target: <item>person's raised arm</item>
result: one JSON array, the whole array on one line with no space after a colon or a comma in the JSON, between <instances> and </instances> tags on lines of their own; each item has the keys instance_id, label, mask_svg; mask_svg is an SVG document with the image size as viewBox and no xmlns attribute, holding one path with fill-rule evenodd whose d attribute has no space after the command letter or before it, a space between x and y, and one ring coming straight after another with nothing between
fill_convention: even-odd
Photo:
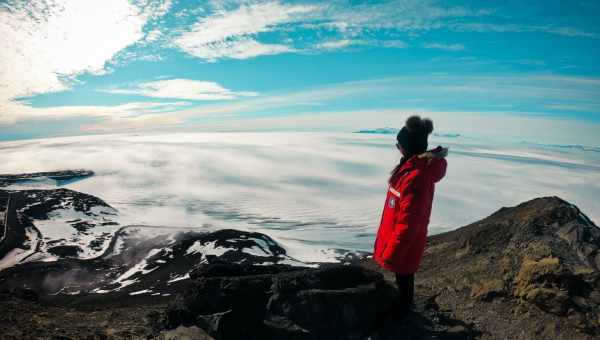
<instances>
[{"instance_id":1,"label":"person's raised arm","mask_svg":"<svg viewBox=\"0 0 600 340\"><path fill-rule=\"evenodd\" d=\"M447 162L445 158L448 153L448 148L444 148L439 146L434 149L423 154L419 157L424 157L428 159L429 172L433 183L437 183L445 176L447 167Z\"/></svg>"}]
</instances>

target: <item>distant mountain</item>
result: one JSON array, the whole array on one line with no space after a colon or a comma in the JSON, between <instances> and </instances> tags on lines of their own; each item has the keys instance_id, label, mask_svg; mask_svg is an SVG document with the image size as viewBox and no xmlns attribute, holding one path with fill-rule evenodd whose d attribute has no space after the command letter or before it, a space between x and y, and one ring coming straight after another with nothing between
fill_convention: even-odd
<instances>
[{"instance_id":1,"label":"distant mountain","mask_svg":"<svg viewBox=\"0 0 600 340\"><path fill-rule=\"evenodd\" d=\"M461 134L455 133L435 133L434 131L433 136L437 137L446 138L456 138L461 137Z\"/></svg>"},{"instance_id":2,"label":"distant mountain","mask_svg":"<svg viewBox=\"0 0 600 340\"><path fill-rule=\"evenodd\" d=\"M384 128L366 129L355 131L352 133L371 134L397 134L399 131L399 129L390 127L382 127ZM446 138L457 138L461 136L460 134L454 133L433 133L433 136L437 137Z\"/></svg>"},{"instance_id":3,"label":"distant mountain","mask_svg":"<svg viewBox=\"0 0 600 340\"><path fill-rule=\"evenodd\" d=\"M577 144L548 144L532 142L525 141L521 141L521 144L533 145L537 146L554 148L567 149L588 152L593 152L600 153L600 147L596 146L589 146Z\"/></svg>"},{"instance_id":4,"label":"distant mountain","mask_svg":"<svg viewBox=\"0 0 600 340\"><path fill-rule=\"evenodd\" d=\"M69 170L46 172L15 174L0 174L0 187L9 186L7 185L32 181L41 181L48 179L53 181L60 185L68 183L94 175L93 171L82 169L78 169L76 170Z\"/></svg>"},{"instance_id":5,"label":"distant mountain","mask_svg":"<svg viewBox=\"0 0 600 340\"><path fill-rule=\"evenodd\" d=\"M352 132L354 133L371 134L397 134L399 130L400 129L388 127L383 127L385 128L367 129L356 131Z\"/></svg>"}]
</instances>

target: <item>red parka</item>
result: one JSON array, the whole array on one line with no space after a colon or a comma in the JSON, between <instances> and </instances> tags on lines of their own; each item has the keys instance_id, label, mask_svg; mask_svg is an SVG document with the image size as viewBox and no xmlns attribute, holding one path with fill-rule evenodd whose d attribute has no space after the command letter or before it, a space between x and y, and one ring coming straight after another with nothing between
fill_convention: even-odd
<instances>
[{"instance_id":1,"label":"red parka","mask_svg":"<svg viewBox=\"0 0 600 340\"><path fill-rule=\"evenodd\" d=\"M435 184L445 176L447 164L445 157L448 150L439 146L437 148L419 155L414 155L405 162L399 170L399 176L395 184L389 186L374 247L374 260L382 267L397 273L411 274L417 271L425 247L428 227L431 211Z\"/></svg>"}]
</instances>

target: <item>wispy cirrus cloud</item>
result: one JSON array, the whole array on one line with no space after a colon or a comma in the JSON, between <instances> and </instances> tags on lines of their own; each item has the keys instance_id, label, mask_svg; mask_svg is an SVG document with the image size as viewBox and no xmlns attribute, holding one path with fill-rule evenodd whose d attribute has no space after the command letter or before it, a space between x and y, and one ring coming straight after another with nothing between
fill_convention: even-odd
<instances>
[{"instance_id":1,"label":"wispy cirrus cloud","mask_svg":"<svg viewBox=\"0 0 600 340\"><path fill-rule=\"evenodd\" d=\"M571 37L580 37L597 39L600 38L599 34L595 32L591 32L568 26L542 25L532 25L509 23L503 23L469 22L467 23L456 23L448 24L448 27L453 30L467 32L494 32L503 33L507 32L512 33L543 33Z\"/></svg>"},{"instance_id":2,"label":"wispy cirrus cloud","mask_svg":"<svg viewBox=\"0 0 600 340\"><path fill-rule=\"evenodd\" d=\"M299 53L310 53L347 48L351 46L398 48L404 48L408 46L404 41L394 37L372 38L372 30L391 30L399 32L418 32L444 27L444 19L477 17L487 15L491 12L484 9L474 10L458 6L443 7L431 1L400 0L366 4L349 4L345 2L335 1L325 3L285 4L278 1L265 1L247 4L243 2L232 9L217 9L200 19L189 29L183 28L172 40L172 44L189 54L210 62L224 58L245 59L262 55L268 55L292 52ZM267 33L280 34L279 40L266 42L258 36Z\"/></svg>"},{"instance_id":3,"label":"wispy cirrus cloud","mask_svg":"<svg viewBox=\"0 0 600 340\"><path fill-rule=\"evenodd\" d=\"M456 32L532 32L574 37L598 38L598 34L575 27L546 24L535 25L527 24L494 22L494 9L442 4L438 1L394 0L364 4L360 3L352 4L342 1L294 3L290 4L278 1L240 2L228 2L223 6L206 10L191 27L183 27L172 38L172 45L189 54L210 62L225 58L244 59L265 55L288 53L306 53L323 52L351 47L371 47L402 48L410 45L398 36L411 38L435 30L448 30ZM464 50L464 45L459 43L449 44L438 43L418 44L424 47L452 52ZM268 33L269 37L262 37Z\"/></svg>"},{"instance_id":4,"label":"wispy cirrus cloud","mask_svg":"<svg viewBox=\"0 0 600 340\"><path fill-rule=\"evenodd\" d=\"M254 37L258 33L273 31L277 26L299 21L302 16L316 11L319 6L311 5L289 5L276 2L267 2L246 5L242 4L236 9L231 11L219 10L207 17L201 19L188 30L184 32L173 40L173 44L190 54L209 61L213 61L225 57L237 59L244 59L261 55L277 54L292 51L295 49L283 44L258 42Z\"/></svg>"},{"instance_id":5,"label":"wispy cirrus cloud","mask_svg":"<svg viewBox=\"0 0 600 340\"><path fill-rule=\"evenodd\" d=\"M340 39L338 40L331 40L316 44L312 48L313 51L335 50L347 48L352 47L358 47L365 46L374 47L397 48L406 48L410 46L407 43L401 40L387 40L381 41L370 39L372 40L358 39Z\"/></svg>"},{"instance_id":6,"label":"wispy cirrus cloud","mask_svg":"<svg viewBox=\"0 0 600 340\"><path fill-rule=\"evenodd\" d=\"M461 44L455 43L456 44L435 43L426 43L422 45L424 48L431 49L437 49L447 51L461 51L465 49L465 46Z\"/></svg>"},{"instance_id":7,"label":"wispy cirrus cloud","mask_svg":"<svg viewBox=\"0 0 600 340\"><path fill-rule=\"evenodd\" d=\"M149 97L160 98L172 98L207 101L214 100L228 100L243 97L249 97L258 96L257 92L244 91L236 92L225 88L218 83L207 81L201 81L189 79L167 79L148 82L139 83L123 87L114 87L100 90L104 92L119 94L132 94Z\"/></svg>"}]
</instances>

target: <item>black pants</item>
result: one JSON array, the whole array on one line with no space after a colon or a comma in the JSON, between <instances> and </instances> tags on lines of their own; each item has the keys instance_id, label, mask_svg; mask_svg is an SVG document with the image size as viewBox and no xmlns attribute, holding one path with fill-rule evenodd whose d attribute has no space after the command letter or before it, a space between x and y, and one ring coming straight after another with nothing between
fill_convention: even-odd
<instances>
[{"instance_id":1,"label":"black pants","mask_svg":"<svg viewBox=\"0 0 600 340\"><path fill-rule=\"evenodd\" d=\"M412 307L414 303L414 274L403 274L395 273L396 282L400 296L399 303L399 307L401 312L405 312L409 311Z\"/></svg>"}]
</instances>

